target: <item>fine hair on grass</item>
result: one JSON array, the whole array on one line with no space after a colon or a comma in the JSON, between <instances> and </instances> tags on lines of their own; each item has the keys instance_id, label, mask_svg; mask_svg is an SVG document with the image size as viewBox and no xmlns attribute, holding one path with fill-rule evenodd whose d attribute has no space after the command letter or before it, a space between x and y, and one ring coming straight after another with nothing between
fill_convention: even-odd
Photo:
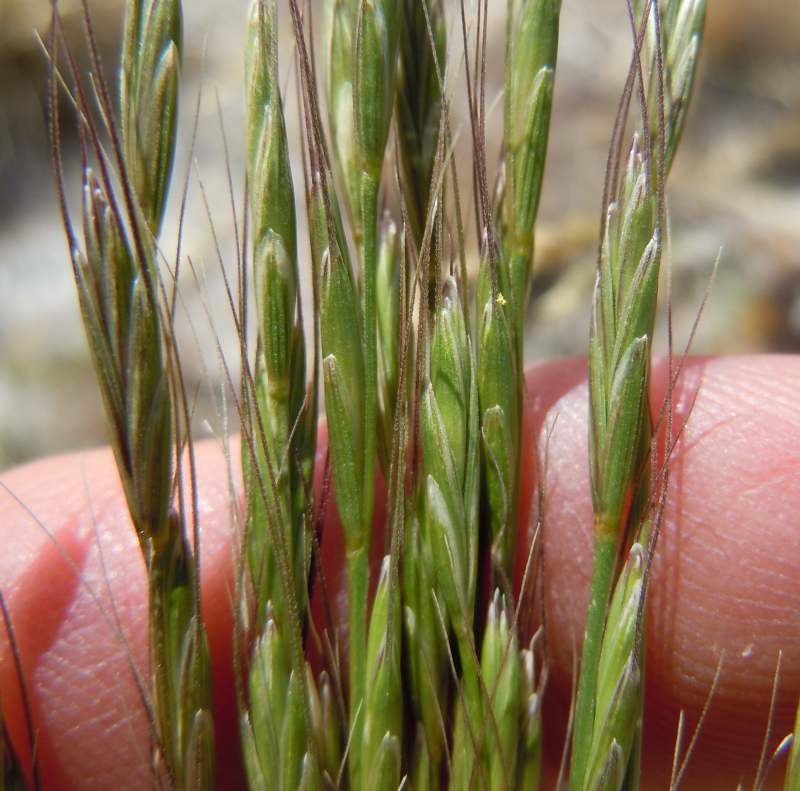
<instances>
[{"instance_id":1,"label":"fine hair on grass","mask_svg":"<svg viewBox=\"0 0 800 791\"><path fill-rule=\"evenodd\" d=\"M232 515L235 700L243 771L249 789L384 791L494 791L543 788L543 701L548 674L543 594L542 513L523 498L526 449L525 337L558 61L561 0L507 0L502 77L502 145L496 162L486 141L491 114L488 0L281 0L253 0L243 21L244 169L241 212L230 189L236 232L236 274L223 282L238 343L236 365L218 345L225 402L234 414L242 443L226 443L234 493L241 488L244 506ZM126 0L120 52L112 77L105 77L87 2L81 3L89 71L71 48L56 1L44 47L49 62L51 148L57 191L83 325L106 415L109 439L147 575L149 664L141 674L141 698L148 715L152 787L196 791L218 787L211 658L200 601L200 524L190 395L176 330L185 191L175 254L166 251L162 228L172 202L184 32L181 0ZM669 226L666 194L693 92L706 13L706 0L620 0L630 26L631 58L611 133L589 326L589 457L594 543L593 570L559 786L574 791L635 791L642 781L647 592L669 485L669 458L682 427L673 426L671 400L682 362L673 359L671 313L668 322L668 386L664 404L650 404L651 364L660 287L668 278ZM0 743L3 789L39 788L34 729L28 714L32 770L26 773L4 726ZM81 199L72 202L61 139L65 98L79 133ZM771 757L765 748L757 784L783 752L789 752L785 789L800 791L800 712L794 731ZM680 786L697 734L684 753L680 719L671 788ZM332 602L326 580L342 576L347 596ZM300 133L290 135L286 112L297 105ZM328 547L339 542L342 568L330 566ZM0 594L4 624L13 646L13 627Z\"/></svg>"}]
</instances>

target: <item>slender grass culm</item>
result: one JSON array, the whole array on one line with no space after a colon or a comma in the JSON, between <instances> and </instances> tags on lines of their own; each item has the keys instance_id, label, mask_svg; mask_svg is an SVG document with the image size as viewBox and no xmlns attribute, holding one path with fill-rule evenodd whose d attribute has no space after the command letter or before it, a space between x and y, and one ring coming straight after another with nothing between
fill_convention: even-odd
<instances>
[{"instance_id":1,"label":"slender grass culm","mask_svg":"<svg viewBox=\"0 0 800 791\"><path fill-rule=\"evenodd\" d=\"M525 331L557 69L561 0L507 0L500 162L488 161L488 1L446 3L442 0L252 0L243 25L246 185L234 287L225 283L239 343L241 382L233 382L221 343L219 352L241 432L240 464L245 504L234 540L234 678L243 774L247 789L385 791L506 791L543 789L543 693L548 676L540 530L530 544L517 538L539 516L524 505ZM82 4L91 73L82 74L54 3L49 40L52 155L79 306L110 429L110 440L148 576L149 669L136 679L149 722L153 787L192 791L218 787L209 649L200 608L199 531L190 406L174 329L182 252L170 261L161 238L175 158L183 31L180 0L126 0L116 102L100 66L87 4ZM649 393L659 285L668 232L665 187L687 117L704 26L705 0L619 0L629 17L633 55L611 141L589 337L589 459L594 521L594 565L564 768L556 788L574 791L634 791L640 787L647 587L666 495L672 437L670 396L654 422ZM60 136L62 93L74 109L82 158L80 221L73 222ZM25 780L5 726L0 735L1 790L40 786L35 770ZM784 787L800 791L800 713ZM295 89L301 135L287 133L287 85ZM465 124L456 123L455 102L467 103ZM345 580L332 598L327 582ZM669 384L675 384L670 337Z\"/></svg>"}]
</instances>

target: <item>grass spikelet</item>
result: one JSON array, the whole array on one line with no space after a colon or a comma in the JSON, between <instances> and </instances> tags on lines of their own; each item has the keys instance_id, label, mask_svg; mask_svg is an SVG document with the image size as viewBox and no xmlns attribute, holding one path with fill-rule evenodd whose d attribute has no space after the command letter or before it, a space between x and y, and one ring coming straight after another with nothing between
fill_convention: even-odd
<instances>
[{"instance_id":1,"label":"grass spikelet","mask_svg":"<svg viewBox=\"0 0 800 791\"><path fill-rule=\"evenodd\" d=\"M329 122L337 176L343 187L346 197L346 209L357 234L360 227L360 172L358 158L354 109L354 59L356 22L358 14L358 0L334 0L330 12L328 58L328 98Z\"/></svg>"},{"instance_id":2,"label":"grass spikelet","mask_svg":"<svg viewBox=\"0 0 800 791\"><path fill-rule=\"evenodd\" d=\"M365 376L364 383L364 452L363 456L364 478L362 515L366 531L370 529L373 510L376 444L377 390L378 385L377 348L378 197L388 136L395 102L400 7L399 0L361 0L356 23L354 61L354 111L360 182L360 218L361 290Z\"/></svg>"},{"instance_id":3,"label":"grass spikelet","mask_svg":"<svg viewBox=\"0 0 800 791\"><path fill-rule=\"evenodd\" d=\"M659 28L657 32L655 12L649 15L647 31L647 61L654 67L657 36L663 41L663 55L664 103L663 110L665 129L664 167L668 174L681 138L697 72L697 62L705 22L706 0L687 0L683 2L662 2L659 7ZM660 112L657 102L652 102L649 109L650 138L654 141L659 140ZM648 93L652 96L658 95L658 69L651 67ZM641 8L637 13L637 18L641 18ZM644 4L639 0L636 7Z\"/></svg>"},{"instance_id":4,"label":"grass spikelet","mask_svg":"<svg viewBox=\"0 0 800 791\"><path fill-rule=\"evenodd\" d=\"M478 472L477 413L477 392L471 346L466 332L458 290L454 280L450 279L435 319L430 356L430 381L422 395L421 416L424 462L426 536L433 553L435 586L450 623L462 639L471 631L476 589L478 529L477 516Z\"/></svg>"},{"instance_id":5,"label":"grass spikelet","mask_svg":"<svg viewBox=\"0 0 800 791\"><path fill-rule=\"evenodd\" d=\"M430 657L414 676L426 741L429 768L428 787L438 788L438 770L443 750L440 720L447 703L442 682L446 669L440 645L442 628L452 630L463 663L472 666L474 649L472 639L477 577L479 462L477 389L472 347L466 331L460 294L454 279L448 278L435 313L429 356L429 380L422 393L420 415L423 452L423 474L421 478L422 522L417 540L420 544L406 558L420 570L419 592L412 612L418 625L409 638L425 652L430 645ZM471 684L471 707L479 707L475 686Z\"/></svg>"},{"instance_id":6,"label":"grass spikelet","mask_svg":"<svg viewBox=\"0 0 800 791\"><path fill-rule=\"evenodd\" d=\"M298 788L304 771L304 761L308 736L305 730L301 699L306 690L302 678L298 678L289 661L289 650L282 636L280 626L269 609L263 634L255 644L249 678L249 711L244 715L243 744L248 780L252 788L264 787L268 784L280 791Z\"/></svg>"},{"instance_id":7,"label":"grass spikelet","mask_svg":"<svg viewBox=\"0 0 800 791\"><path fill-rule=\"evenodd\" d=\"M522 349L522 335L533 261L534 229L539 203L548 139L555 74L561 0L511 0L508 7L507 22L508 26L505 74L504 117L504 161L505 182L501 208L501 235L509 283L503 290L507 299L513 303L513 324L520 362Z\"/></svg>"},{"instance_id":8,"label":"grass spikelet","mask_svg":"<svg viewBox=\"0 0 800 791\"><path fill-rule=\"evenodd\" d=\"M482 725L486 741L487 775L490 789L498 790L515 788L520 721L520 659L515 627L511 619L506 603L498 590L496 590L488 613L481 654L482 679L490 699L486 720Z\"/></svg>"},{"instance_id":9,"label":"grass spikelet","mask_svg":"<svg viewBox=\"0 0 800 791\"><path fill-rule=\"evenodd\" d=\"M433 791L441 786L441 766L446 748L446 735L442 730L442 723L446 714L448 701L447 637L443 633L439 618L439 602L434 592L437 581L431 539L423 530L421 520L416 516L408 522L404 546L403 579L403 635L406 675L412 706L408 715L414 724L414 736L413 759L409 774L413 788L423 791Z\"/></svg>"},{"instance_id":10,"label":"grass spikelet","mask_svg":"<svg viewBox=\"0 0 800 791\"><path fill-rule=\"evenodd\" d=\"M303 656L303 625L305 621L312 531L308 501L316 442L315 381L307 389L305 345L298 294L297 240L294 191L279 81L277 49L277 2L255 0L250 9L246 52L248 183L253 232L253 277L258 315L258 337L251 389L245 388L243 460L249 507L246 535L250 577L255 607L252 665L241 717L245 762L251 787L270 782L278 789L313 788L321 783L319 716L315 719L317 692Z\"/></svg>"},{"instance_id":11,"label":"grass spikelet","mask_svg":"<svg viewBox=\"0 0 800 791\"><path fill-rule=\"evenodd\" d=\"M521 402L521 373L518 368L510 316L510 306L501 291L494 289L479 289L479 306L477 370L477 382L481 416L481 434L483 445L483 476L488 514L493 568L508 583L515 545L518 512L517 496L519 480L519 434Z\"/></svg>"},{"instance_id":12,"label":"grass spikelet","mask_svg":"<svg viewBox=\"0 0 800 791\"><path fill-rule=\"evenodd\" d=\"M323 787L335 787L342 763L342 753L341 736L342 728L334 697L333 683L328 673L323 671L316 682L311 678L309 669L307 685L309 692L313 737L316 742L316 753L319 757L320 779L323 783Z\"/></svg>"},{"instance_id":13,"label":"grass spikelet","mask_svg":"<svg viewBox=\"0 0 800 791\"><path fill-rule=\"evenodd\" d=\"M610 604L598 671L597 699L592 743L589 754L587 779L583 788L622 789L625 779L635 784L638 770L638 749L635 745L641 733L642 679L641 659L636 642L643 589L644 551L640 544L633 544Z\"/></svg>"},{"instance_id":14,"label":"grass spikelet","mask_svg":"<svg viewBox=\"0 0 800 791\"><path fill-rule=\"evenodd\" d=\"M409 220L417 247L422 244L437 150L442 104L442 91L438 70L444 69L446 37L444 9L442 0L403 0L397 94L397 116L399 153L403 177L404 195Z\"/></svg>"},{"instance_id":15,"label":"grass spikelet","mask_svg":"<svg viewBox=\"0 0 800 791\"><path fill-rule=\"evenodd\" d=\"M157 238L161 226L174 158L174 142L177 123L178 88L182 42L182 13L180 0L131 0L126 6L122 59L120 74L120 124L128 175L151 233Z\"/></svg>"},{"instance_id":16,"label":"grass spikelet","mask_svg":"<svg viewBox=\"0 0 800 791\"><path fill-rule=\"evenodd\" d=\"M364 387L364 370L359 322L359 305L349 263L337 246L326 250L322 262L320 301L323 377L330 437L330 448L338 507L349 553L368 551L369 541L362 514L363 468L359 462L364 453L363 420L363 403L360 397Z\"/></svg>"},{"instance_id":17,"label":"grass spikelet","mask_svg":"<svg viewBox=\"0 0 800 791\"><path fill-rule=\"evenodd\" d=\"M386 556L383 562L371 615L366 657L368 680L365 688L363 726L363 736L360 742L362 753L360 787L366 791L393 791L399 787L402 775L402 747L403 714L400 657L400 611L399 587L392 578L390 557Z\"/></svg>"}]
</instances>

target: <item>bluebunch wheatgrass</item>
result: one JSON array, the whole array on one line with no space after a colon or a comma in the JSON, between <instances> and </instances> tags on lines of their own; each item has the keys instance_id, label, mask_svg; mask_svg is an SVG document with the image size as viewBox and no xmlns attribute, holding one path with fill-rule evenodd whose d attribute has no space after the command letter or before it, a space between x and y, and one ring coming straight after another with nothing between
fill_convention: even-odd
<instances>
[{"instance_id":1,"label":"bluebunch wheatgrass","mask_svg":"<svg viewBox=\"0 0 800 791\"><path fill-rule=\"evenodd\" d=\"M153 768L157 781L179 789L201 789L213 786L215 752L211 700L210 656L200 610L197 556L189 542L179 453L188 419L178 356L158 266L158 240L174 158L181 37L181 6L176 1L127 2L120 79L121 86L119 123L92 44L93 78L113 153L107 157L100 140L102 126L95 119L71 57L68 62L84 140L82 245L72 225L64 196L57 116L54 120L53 148L65 227L84 325L111 431L111 441L128 506L148 571L153 743ZM56 70L57 10L54 6L53 66ZM179 496L178 508L172 503L176 488Z\"/></svg>"},{"instance_id":2,"label":"bluebunch wheatgrass","mask_svg":"<svg viewBox=\"0 0 800 791\"><path fill-rule=\"evenodd\" d=\"M247 500L237 605L240 728L248 787L289 789L537 789L541 781L543 650L521 608L514 572L520 514L524 333L553 96L561 3L557 0L509 0L507 13L502 162L498 194L491 201L485 140L486 3L480 3L474 32L464 19L462 54L468 67L480 267L476 284L469 283L448 104L447 7L441 0L331 0L327 8L327 137L320 111L311 29L296 0L288 3L295 35L306 165L306 202L296 201L277 55L278 0L253 0L245 48L248 251L257 330L251 345L242 326L242 465ZM180 4L173 0L129 1L121 65L120 179L131 200L118 197L95 129L84 130L96 167L85 169L82 244L67 223L81 307L106 406L123 484L151 577L151 632L157 765L174 788L213 788L214 752L207 648L199 615L195 556L183 523L185 508L173 503L183 425L179 365L158 265L158 244L174 156L181 45ZM623 102L625 116L641 62L642 125L610 178L591 333L592 487L596 518L596 570L579 688L570 782L574 790L637 788L641 729L643 604L655 522L650 479L651 433L647 390L664 224L663 185L681 135L696 67L705 4L694 0L632 5L635 21L650 15ZM348 650L337 643L337 633L323 633L321 668L310 666L305 655L319 628L307 603L313 585L312 546L328 537L313 530L322 504L314 500L318 375L324 392L330 476L346 549ZM374 547L378 470L390 490L384 546ZM314 334L304 333L299 285L305 269L313 281ZM296 213L307 211L310 248L306 263ZM614 135L615 154L623 151L623 126Z\"/></svg>"},{"instance_id":3,"label":"bluebunch wheatgrass","mask_svg":"<svg viewBox=\"0 0 800 791\"><path fill-rule=\"evenodd\" d=\"M431 559L431 589L419 607L433 609L437 633L440 619L455 638L462 671L463 714L477 730L482 706L473 633L477 579L479 475L478 409L474 354L466 329L460 295L455 279L446 282L435 316L431 343L429 379L422 395L421 422L424 462L422 484L422 535ZM425 727L430 739L438 734L438 723L429 713ZM437 711L443 704L443 698L437 702L428 702L427 711ZM441 667L430 667L430 677L434 679L444 671ZM465 725L461 738L470 738ZM421 695L431 694L423 688ZM430 783L437 788L435 779Z\"/></svg>"},{"instance_id":4,"label":"bluebunch wheatgrass","mask_svg":"<svg viewBox=\"0 0 800 791\"><path fill-rule=\"evenodd\" d=\"M311 518L306 496L311 484L316 425L313 388L307 389L305 347L298 298L297 238L294 193L279 81L277 51L277 3L257 0L251 6L246 49L248 192L252 221L252 266L258 329L255 360L243 391L243 466L248 498L245 549L250 584L242 606L253 615L244 619L255 639L245 699L241 701L242 739L249 782L257 788L270 781L278 789L295 789L319 779L320 769L311 713L314 697L301 648L311 550ZM252 361L243 359L245 372Z\"/></svg>"},{"instance_id":5,"label":"bluebunch wheatgrass","mask_svg":"<svg viewBox=\"0 0 800 791\"><path fill-rule=\"evenodd\" d=\"M500 245L498 250L491 229L486 229L477 297L478 325L478 383L484 453L484 474L490 517L494 566L501 577L510 575L518 518L521 415L524 401L522 332L532 270L534 229L544 171L551 111L560 9L560 0L540 1L509 2L507 16L507 47L505 71L503 167L505 179L501 196L498 222Z\"/></svg>"},{"instance_id":6,"label":"bluebunch wheatgrass","mask_svg":"<svg viewBox=\"0 0 800 791\"><path fill-rule=\"evenodd\" d=\"M593 508L595 515L595 557L576 706L570 781L571 789L620 788L627 781L638 785L643 673L641 582L648 569L642 570L641 550L654 540L653 523L659 519L649 479L652 435L649 393L651 356L660 269L665 232L664 181L675 150L689 93L675 97L668 107L662 97L676 87L690 92L694 75L682 73L678 83L671 79L678 65L668 59L684 53L669 44L673 26L661 24L691 12L697 16L690 27L699 37L705 5L682 0L645 5L639 17L631 17L636 36L643 23L655 31L646 58L637 47L628 81L632 90L638 81L643 121L634 137L617 186L612 180L598 264L590 341L590 448ZM623 102L618 130L621 134L627 119L627 104ZM654 122L650 107L660 108ZM689 46L696 50L698 40L690 39ZM610 611L608 598L616 583ZM621 135L611 145L622 147Z\"/></svg>"}]
</instances>

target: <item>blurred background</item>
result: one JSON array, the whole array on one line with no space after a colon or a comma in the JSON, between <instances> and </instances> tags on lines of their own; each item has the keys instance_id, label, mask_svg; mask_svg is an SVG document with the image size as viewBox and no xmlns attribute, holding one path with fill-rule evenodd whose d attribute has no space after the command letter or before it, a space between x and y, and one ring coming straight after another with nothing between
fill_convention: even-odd
<instances>
[{"instance_id":1,"label":"blurred background","mask_svg":"<svg viewBox=\"0 0 800 791\"><path fill-rule=\"evenodd\" d=\"M721 250L720 268L692 349L713 354L800 350L800 11L796 0L710 0L698 89L669 188L672 229L671 270L677 347L683 347ZM0 469L48 453L104 443L104 420L86 350L54 190L47 135L46 58L33 32L47 30L50 0L0 0ZM623 0L564 0L554 109L537 244L537 274L526 349L529 360L585 353L604 167L614 114L632 49ZM215 338L236 356L219 273L218 248L227 267L235 264L235 240L220 119L224 120L237 206L241 203L243 175L242 39L247 0L191 0L185 3L185 63L179 148L169 216L176 217L182 182L190 172L188 220L184 248L200 274L197 281L186 266L181 283L183 352L201 418L218 423L220 370ZM499 146L505 2L490 2L496 10L490 29L490 152ZM114 72L122 18L121 0L96 0L91 7L108 75ZM65 160L71 196L76 193L79 159L73 121L64 105ZM82 38L78 0L60 0L68 34L79 51ZM200 95L195 164L190 166L189 142ZM164 251L175 250L175 221L165 229ZM289 94L293 91L291 57L282 58ZM286 118L296 127L296 113L289 106Z\"/></svg>"}]
</instances>

